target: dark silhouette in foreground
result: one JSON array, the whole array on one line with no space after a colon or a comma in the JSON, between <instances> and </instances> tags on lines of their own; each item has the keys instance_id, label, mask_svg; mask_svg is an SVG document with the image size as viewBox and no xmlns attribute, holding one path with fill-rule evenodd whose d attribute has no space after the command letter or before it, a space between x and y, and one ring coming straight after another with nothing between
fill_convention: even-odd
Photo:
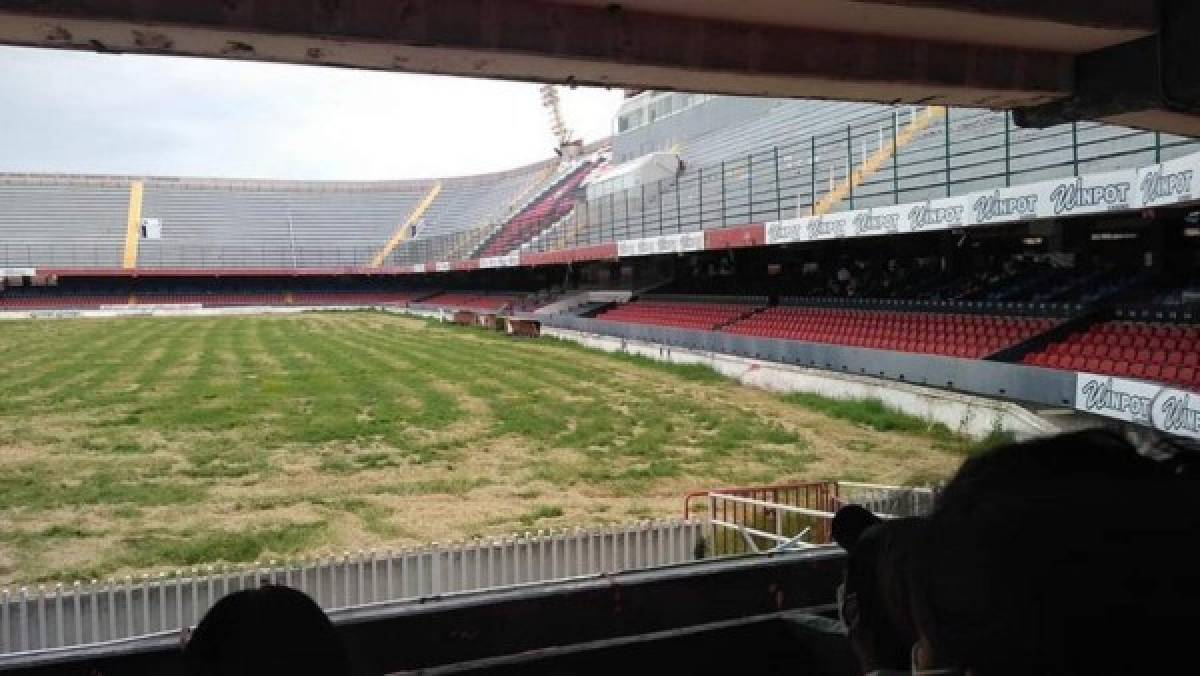
<instances>
[{"instance_id":1,"label":"dark silhouette in foreground","mask_svg":"<svg viewBox=\"0 0 1200 676\"><path fill-rule=\"evenodd\" d=\"M1200 569L1188 554L1200 541L1200 489L1192 474L1178 472L1178 465L1148 459L1115 434L1089 431L1005 446L967 460L942 492L931 517L882 521L860 507L845 507L835 522L834 535L849 555L839 607L863 669L940 670L926 673L1009 674L1132 674L1169 672L1192 662L1192 634L1200 622Z\"/></svg>"},{"instance_id":2,"label":"dark silhouette in foreground","mask_svg":"<svg viewBox=\"0 0 1200 676\"><path fill-rule=\"evenodd\" d=\"M345 649L336 630L324 612L304 593L284 586L266 585L260 588L239 591L222 598L207 612L186 643L183 654L186 671L190 676L315 675L341 676L351 673Z\"/></svg>"}]
</instances>

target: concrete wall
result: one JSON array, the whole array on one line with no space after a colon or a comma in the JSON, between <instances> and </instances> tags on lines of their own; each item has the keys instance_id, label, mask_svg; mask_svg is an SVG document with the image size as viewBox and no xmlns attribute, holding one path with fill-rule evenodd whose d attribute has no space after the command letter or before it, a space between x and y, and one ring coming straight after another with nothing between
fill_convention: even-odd
<instances>
[{"instance_id":1,"label":"concrete wall","mask_svg":"<svg viewBox=\"0 0 1200 676\"><path fill-rule=\"evenodd\" d=\"M804 392L836 399L877 399L902 412L942 424L953 430L973 438L982 438L995 431L1008 431L1019 439L1058 432L1057 426L1014 403L865 376L839 374L824 370L777 363L715 352L684 348L581 331L543 326L542 335L570 341L593 348L613 352L619 351L674 363L708 365L721 374L747 385L781 393Z\"/></svg>"}]
</instances>

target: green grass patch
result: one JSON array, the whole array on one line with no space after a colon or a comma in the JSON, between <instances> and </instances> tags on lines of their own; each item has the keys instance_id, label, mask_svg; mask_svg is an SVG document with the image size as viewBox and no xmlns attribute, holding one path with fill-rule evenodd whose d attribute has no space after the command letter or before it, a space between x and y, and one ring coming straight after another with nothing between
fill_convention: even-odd
<instances>
[{"instance_id":1,"label":"green grass patch","mask_svg":"<svg viewBox=\"0 0 1200 676\"><path fill-rule=\"evenodd\" d=\"M518 521L525 526L532 526L541 520L562 517L565 512L561 507L550 505L542 505L518 517Z\"/></svg>"},{"instance_id":2,"label":"green grass patch","mask_svg":"<svg viewBox=\"0 0 1200 676\"><path fill-rule=\"evenodd\" d=\"M319 541L325 533L327 526L322 522L306 524L289 524L236 531L185 532L128 538L124 542L124 551L118 560L123 565L145 567L207 564L215 562L246 563L273 557L285 557L293 555Z\"/></svg>"},{"instance_id":3,"label":"green grass patch","mask_svg":"<svg viewBox=\"0 0 1200 676\"><path fill-rule=\"evenodd\" d=\"M0 509L18 507L38 509L48 509L69 506L104 505L157 506L197 503L208 493L203 487L177 481L145 480L119 475L114 472L97 473L75 481L50 478L47 472L29 468L0 477Z\"/></svg>"},{"instance_id":4,"label":"green grass patch","mask_svg":"<svg viewBox=\"0 0 1200 676\"><path fill-rule=\"evenodd\" d=\"M944 425L902 412L888 406L878 399L858 399L840 400L807 393L792 393L782 396L786 401L829 416L858 424L880 432L901 432L924 435L937 439L958 439L957 435Z\"/></svg>"}]
</instances>

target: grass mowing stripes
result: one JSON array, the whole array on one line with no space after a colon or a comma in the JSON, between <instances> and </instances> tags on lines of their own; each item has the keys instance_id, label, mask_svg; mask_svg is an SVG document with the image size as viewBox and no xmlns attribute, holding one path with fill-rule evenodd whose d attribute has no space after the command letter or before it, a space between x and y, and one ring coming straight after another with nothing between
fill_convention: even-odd
<instances>
[{"instance_id":1,"label":"grass mowing stripes","mask_svg":"<svg viewBox=\"0 0 1200 676\"><path fill-rule=\"evenodd\" d=\"M677 514L682 493L720 485L841 477L896 482L945 476L969 448L951 432L873 405L779 396L737 386L704 366L675 366L637 357L604 354L566 342L514 340L500 334L372 313L315 313L303 315L12 322L0 334L0 471L0 582L35 582L66 577L137 574L177 566L288 557L371 546L401 546L530 528L598 525Z\"/></svg>"}]
</instances>

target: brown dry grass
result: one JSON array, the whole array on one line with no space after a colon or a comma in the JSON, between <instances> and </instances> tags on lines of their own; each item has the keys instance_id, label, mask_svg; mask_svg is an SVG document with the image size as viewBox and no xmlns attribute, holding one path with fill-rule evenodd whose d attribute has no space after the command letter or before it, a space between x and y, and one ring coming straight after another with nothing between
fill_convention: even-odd
<instances>
[{"instance_id":1,"label":"brown dry grass","mask_svg":"<svg viewBox=\"0 0 1200 676\"><path fill-rule=\"evenodd\" d=\"M210 562L305 556L352 549L452 541L475 536L680 516L685 492L724 485L843 478L899 483L944 476L960 463L962 448L941 434L875 431L693 369L664 367L548 341L511 341L502 336L377 314L357 313L272 317L96 320L7 324L0 338L0 389L12 394L0 403L0 582L134 574Z\"/></svg>"}]
</instances>

